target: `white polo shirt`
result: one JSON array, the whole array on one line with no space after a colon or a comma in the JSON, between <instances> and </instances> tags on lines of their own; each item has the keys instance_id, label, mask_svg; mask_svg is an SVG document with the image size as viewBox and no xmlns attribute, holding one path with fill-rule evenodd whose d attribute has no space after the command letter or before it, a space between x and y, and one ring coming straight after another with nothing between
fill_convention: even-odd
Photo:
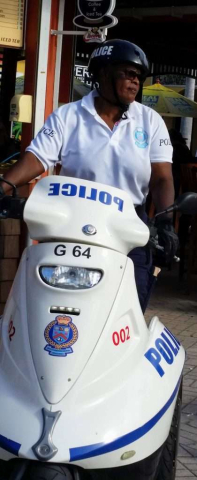
<instances>
[{"instance_id":1,"label":"white polo shirt","mask_svg":"<svg viewBox=\"0 0 197 480\"><path fill-rule=\"evenodd\" d=\"M160 115L148 107L136 102L131 104L124 120L122 118L112 131L97 113L94 104L94 98L98 92L93 91L79 101L67 104L59 108L50 115L43 127L26 150L32 152L41 162L46 170L58 162L62 165L60 174L94 181L113 186L129 192L135 205L140 205L145 202L148 191L152 162L172 162L172 148L166 126Z\"/></svg>"}]
</instances>

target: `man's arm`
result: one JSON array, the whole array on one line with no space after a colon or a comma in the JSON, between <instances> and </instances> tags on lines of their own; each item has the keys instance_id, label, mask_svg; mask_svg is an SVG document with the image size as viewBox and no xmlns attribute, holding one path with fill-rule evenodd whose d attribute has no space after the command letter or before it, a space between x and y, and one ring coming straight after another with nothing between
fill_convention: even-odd
<instances>
[{"instance_id":1,"label":"man's arm","mask_svg":"<svg viewBox=\"0 0 197 480\"><path fill-rule=\"evenodd\" d=\"M150 186L150 190L152 194L153 201L156 208L157 212L165 210L168 207L173 204L174 200L174 188L171 164L172 163L166 162L156 163L152 163L152 172ZM164 247L164 258L167 266L171 262L175 255L179 244L177 235L174 230L173 225L173 214L171 213L169 214L161 215L161 217L157 217L156 221L158 236L159 244Z\"/></svg>"},{"instance_id":2,"label":"man's arm","mask_svg":"<svg viewBox=\"0 0 197 480\"><path fill-rule=\"evenodd\" d=\"M150 184L150 191L152 195L153 202L156 208L157 212L161 211L173 204L174 200L174 186L172 172L172 163L169 162L151 163L152 169Z\"/></svg>"},{"instance_id":3,"label":"man's arm","mask_svg":"<svg viewBox=\"0 0 197 480\"><path fill-rule=\"evenodd\" d=\"M27 183L43 173L45 171L43 164L39 160L34 154L30 152L26 152L22 158L10 168L8 172L5 173L4 178L12 183L17 186L21 186ZM5 193L10 192L10 187L5 182L1 182L0 186L2 186Z\"/></svg>"},{"instance_id":4,"label":"man's arm","mask_svg":"<svg viewBox=\"0 0 197 480\"><path fill-rule=\"evenodd\" d=\"M54 166L58 161L62 146L63 136L63 127L57 111L52 113L47 119L44 125L33 140L22 158L10 168L8 172L3 177L17 186L21 186L34 179L43 173L47 169ZM0 188L2 186L5 193L10 193L10 187L4 182L0 183Z\"/></svg>"}]
</instances>

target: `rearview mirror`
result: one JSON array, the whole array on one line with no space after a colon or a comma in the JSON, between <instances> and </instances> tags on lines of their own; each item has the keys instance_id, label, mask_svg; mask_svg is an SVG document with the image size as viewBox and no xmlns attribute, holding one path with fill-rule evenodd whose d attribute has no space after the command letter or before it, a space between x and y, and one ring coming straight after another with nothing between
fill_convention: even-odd
<instances>
[{"instance_id":1,"label":"rearview mirror","mask_svg":"<svg viewBox=\"0 0 197 480\"><path fill-rule=\"evenodd\" d=\"M196 215L197 213L197 193L191 192L186 192L188 193L184 193L177 198L174 203L174 210L176 210L183 214L192 215Z\"/></svg>"},{"instance_id":2,"label":"rearview mirror","mask_svg":"<svg viewBox=\"0 0 197 480\"><path fill-rule=\"evenodd\" d=\"M179 196L175 201L173 205L172 205L162 212L160 212L154 216L156 216L156 217L165 213L169 213L174 211L178 211L183 214L192 215L197 215L197 193L193 192L186 192Z\"/></svg>"}]
</instances>

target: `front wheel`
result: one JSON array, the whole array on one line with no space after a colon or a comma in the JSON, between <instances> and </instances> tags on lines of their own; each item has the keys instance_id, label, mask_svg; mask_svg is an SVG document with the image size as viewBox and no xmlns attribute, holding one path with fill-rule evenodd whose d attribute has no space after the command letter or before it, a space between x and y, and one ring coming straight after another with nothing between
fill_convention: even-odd
<instances>
[{"instance_id":1,"label":"front wheel","mask_svg":"<svg viewBox=\"0 0 197 480\"><path fill-rule=\"evenodd\" d=\"M182 394L182 382L181 384L177 398L176 404L174 412L171 426L169 434L162 452L159 464L159 468L158 473L155 480L175 480L176 473L176 469L177 457L179 441L180 419L181 414Z\"/></svg>"},{"instance_id":2,"label":"front wheel","mask_svg":"<svg viewBox=\"0 0 197 480\"><path fill-rule=\"evenodd\" d=\"M71 474L68 469L64 466L60 466L51 464L44 465L36 462L36 464L31 464L27 469L25 477L25 480L73 480L73 478Z\"/></svg>"},{"instance_id":3,"label":"front wheel","mask_svg":"<svg viewBox=\"0 0 197 480\"><path fill-rule=\"evenodd\" d=\"M73 477L71 473L65 465L49 464L45 464L40 462L36 462L26 461L20 459L9 462L3 462L3 465L1 467L1 460L0 463L0 480L73 480Z\"/></svg>"}]
</instances>

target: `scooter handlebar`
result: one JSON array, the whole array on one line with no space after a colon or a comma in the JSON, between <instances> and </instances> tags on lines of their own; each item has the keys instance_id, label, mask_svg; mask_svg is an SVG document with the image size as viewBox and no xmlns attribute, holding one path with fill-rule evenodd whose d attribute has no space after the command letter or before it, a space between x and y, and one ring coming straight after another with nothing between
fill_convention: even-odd
<instances>
[{"instance_id":1,"label":"scooter handlebar","mask_svg":"<svg viewBox=\"0 0 197 480\"><path fill-rule=\"evenodd\" d=\"M159 253L164 254L164 247L160 245L159 246L158 235L158 230L156 226L155 227L154 217L153 219L149 219L149 222L148 227L150 232L150 236L149 241L148 243L153 252L154 253L158 252ZM173 259L177 264L180 260L180 258L175 255L173 258Z\"/></svg>"},{"instance_id":2,"label":"scooter handlebar","mask_svg":"<svg viewBox=\"0 0 197 480\"><path fill-rule=\"evenodd\" d=\"M8 218L19 219L23 218L23 213L25 204L27 199L26 198L9 196L5 196L0 199L0 219L4 219Z\"/></svg>"}]
</instances>

